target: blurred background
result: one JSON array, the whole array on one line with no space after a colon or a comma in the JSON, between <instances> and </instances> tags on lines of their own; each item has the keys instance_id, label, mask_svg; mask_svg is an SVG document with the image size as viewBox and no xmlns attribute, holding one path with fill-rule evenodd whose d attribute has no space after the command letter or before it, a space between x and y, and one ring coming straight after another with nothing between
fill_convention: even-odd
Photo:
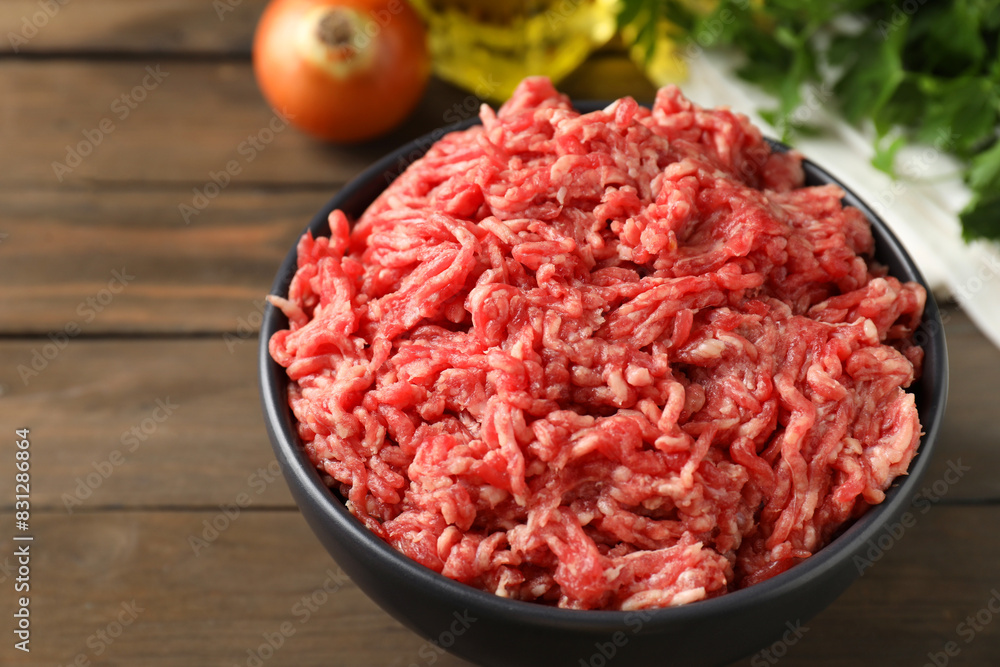
<instances>
[{"instance_id":1,"label":"blurred background","mask_svg":"<svg viewBox=\"0 0 1000 667\"><path fill-rule=\"evenodd\" d=\"M384 154L417 137L477 115L481 104L499 105L523 76L543 73L574 99L653 101L658 86L674 83L700 105L728 105L748 115L770 135L793 145L858 192L900 237L943 302L953 375L949 412L916 524L875 552L862 580L798 634L739 665L1000 664L1000 624L991 624L1000 596L1000 446L995 379L1000 376L1000 176L1000 2L662 2L658 0L412 0L352 4L345 19L327 20L316 9L340 3L249 0L0 0L0 409L9 437L0 439L0 614L4 616L0 665L465 665L386 616L347 579L311 534L291 500L268 445L257 398L255 358L264 299L278 266L313 214L343 185ZM15 501L16 451L30 451L30 509ZM19 597L30 596L30 653L17 649ZM16 535L33 537L27 576L15 558ZM376 59L370 45L393 44L391 60Z\"/></svg>"}]
</instances>

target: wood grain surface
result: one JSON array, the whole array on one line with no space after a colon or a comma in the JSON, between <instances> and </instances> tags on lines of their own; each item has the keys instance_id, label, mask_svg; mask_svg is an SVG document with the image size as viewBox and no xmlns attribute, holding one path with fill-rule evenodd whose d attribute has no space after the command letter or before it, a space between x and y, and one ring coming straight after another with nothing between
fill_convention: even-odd
<instances>
[{"instance_id":1,"label":"wood grain surface","mask_svg":"<svg viewBox=\"0 0 1000 667\"><path fill-rule=\"evenodd\" d=\"M76 0L0 0L0 22L4 37L0 45L0 53L44 57L61 55L86 56L117 54L146 56L152 52L172 55L223 56L244 57L248 55L257 18L266 4L266 0L223 0L218 3L202 0L88 0L82 2Z\"/></svg>"},{"instance_id":2,"label":"wood grain surface","mask_svg":"<svg viewBox=\"0 0 1000 667\"><path fill-rule=\"evenodd\" d=\"M310 532L276 471L258 404L255 362L261 302L282 259L311 217L339 188L383 154L415 136L475 113L479 101L465 92L435 80L415 114L391 136L360 146L324 146L277 122L255 88L249 59L250 43L264 0L158 0L0 0L0 409L9 437L0 438L0 605L1 665L279 666L466 665L438 652L371 603L340 571ZM1000 353L953 305L945 311L952 372L948 414L925 486L936 501L883 553L848 592L813 620L803 619L802 639L737 663L746 666L925 665L946 656L948 665L1000 665L1000 628L988 606L1000 590L1000 431L997 417ZM32 429L32 653L14 651L10 628L14 604L13 430ZM613 49L600 52L563 84L575 98L652 97L653 89L627 59ZM183 212L231 162L239 171L193 216Z\"/></svg>"}]
</instances>

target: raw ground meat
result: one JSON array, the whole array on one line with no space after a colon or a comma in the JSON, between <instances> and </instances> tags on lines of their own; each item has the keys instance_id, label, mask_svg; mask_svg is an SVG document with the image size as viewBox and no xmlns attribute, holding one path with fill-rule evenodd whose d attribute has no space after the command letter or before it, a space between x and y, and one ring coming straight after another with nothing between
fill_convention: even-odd
<instances>
[{"instance_id":1,"label":"raw ground meat","mask_svg":"<svg viewBox=\"0 0 1000 667\"><path fill-rule=\"evenodd\" d=\"M581 115L543 78L526 79L497 114L484 106L481 125L445 136L382 193L352 228L339 210L330 215L331 238L302 237L288 299L274 299L291 321L270 340L270 352L292 379L288 396L308 455L367 527L402 553L437 572L500 596L580 609L638 609L676 605L715 596L770 578L816 552L847 522L881 500L893 479L906 472L922 434L913 396L904 390L919 372L923 351L909 340L923 310L926 292L915 283L901 283L868 259L874 246L868 222L857 209L843 207L837 186L804 187L799 155L773 153L747 118L725 109L701 110L671 86L660 90L652 111L625 97L601 111Z\"/></svg>"}]
</instances>

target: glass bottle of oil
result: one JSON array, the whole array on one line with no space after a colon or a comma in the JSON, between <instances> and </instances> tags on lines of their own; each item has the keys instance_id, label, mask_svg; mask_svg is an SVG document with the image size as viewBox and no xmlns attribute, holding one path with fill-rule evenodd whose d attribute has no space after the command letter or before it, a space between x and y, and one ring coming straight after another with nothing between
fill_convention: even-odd
<instances>
[{"instance_id":1,"label":"glass bottle of oil","mask_svg":"<svg viewBox=\"0 0 1000 667\"><path fill-rule=\"evenodd\" d=\"M436 75L473 92L481 98L502 101L508 98L520 80L529 75L545 75L558 82L583 62L592 51L605 43L616 33L617 0L410 0L429 24L429 43Z\"/></svg>"}]
</instances>

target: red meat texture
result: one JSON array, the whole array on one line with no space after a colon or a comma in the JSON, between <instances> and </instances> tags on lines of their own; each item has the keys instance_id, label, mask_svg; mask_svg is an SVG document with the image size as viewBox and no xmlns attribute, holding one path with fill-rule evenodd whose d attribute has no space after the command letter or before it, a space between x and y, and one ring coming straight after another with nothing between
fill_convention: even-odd
<instances>
[{"instance_id":1,"label":"red meat texture","mask_svg":"<svg viewBox=\"0 0 1000 667\"><path fill-rule=\"evenodd\" d=\"M837 186L804 187L800 155L772 152L748 118L725 109L699 109L672 86L660 90L651 111L626 97L594 113L581 114L543 78L526 79L499 112L482 107L482 125L446 135L386 189L353 226L340 210L330 214L330 238L302 237L288 299L272 298L291 322L270 340L270 352L290 377L289 399L307 455L364 525L406 556L448 577L500 596L569 608L629 610L673 606L720 595L772 577L815 553L869 506L879 503L895 477L905 474L922 434L913 395L904 390L919 373L923 350L910 342L926 301L922 286L898 281L870 260L874 238L861 212L844 206Z\"/></svg>"}]
</instances>

